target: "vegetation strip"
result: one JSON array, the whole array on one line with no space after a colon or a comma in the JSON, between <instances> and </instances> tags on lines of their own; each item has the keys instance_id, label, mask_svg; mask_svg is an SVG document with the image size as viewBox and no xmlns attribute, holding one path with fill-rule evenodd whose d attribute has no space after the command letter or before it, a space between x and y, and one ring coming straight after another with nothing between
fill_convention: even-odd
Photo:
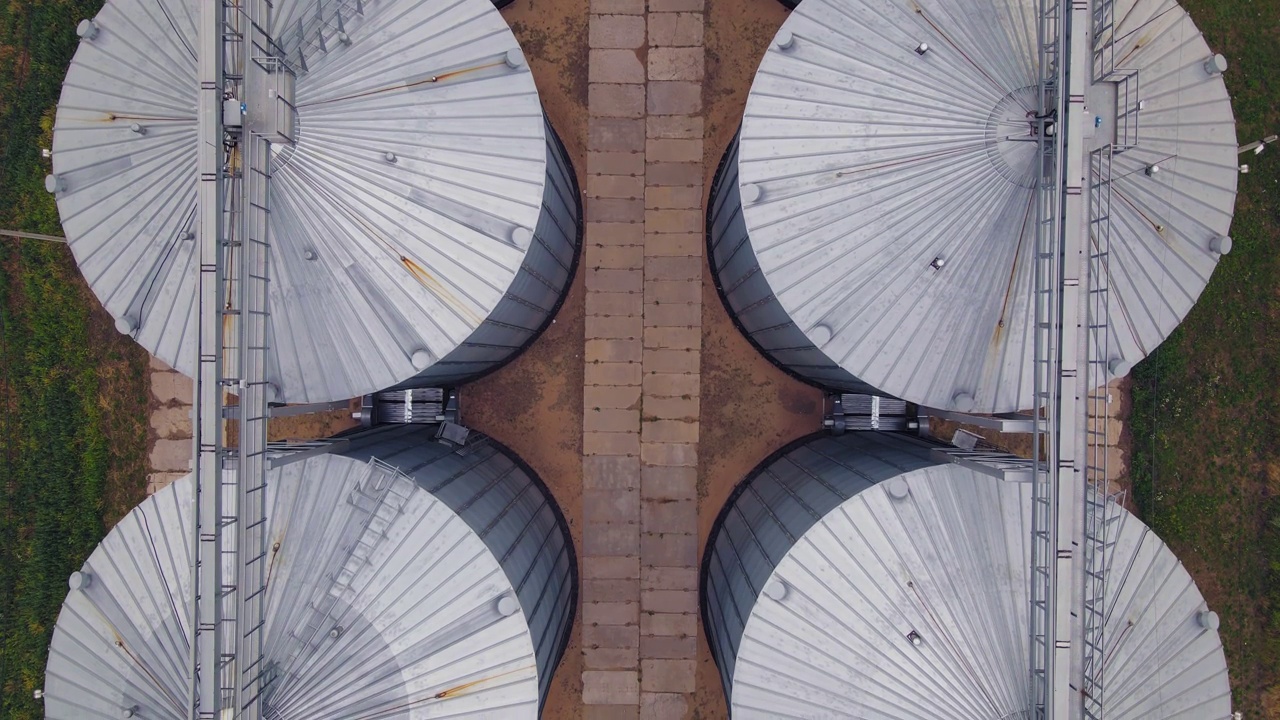
<instances>
[{"instance_id":1,"label":"vegetation strip","mask_svg":"<svg viewBox=\"0 0 1280 720\"><path fill-rule=\"evenodd\" d=\"M43 686L46 652L71 572L78 569L109 527L144 496L146 440L146 353L114 330L110 319L85 287L66 246L41 240L0 238L0 399L0 436L3 440L3 478L0 494L0 716L10 719L43 718L43 709L32 693ZM0 227L48 235L62 235L53 198L43 190L43 176L50 170L39 149L49 147L53 111L75 43L75 23L98 12L99 2L44 1L0 4L0 127Z\"/></svg>"},{"instance_id":2,"label":"vegetation strip","mask_svg":"<svg viewBox=\"0 0 1280 720\"><path fill-rule=\"evenodd\" d=\"M1222 620L1221 633L1229 666L1235 707L1247 717L1280 717L1280 442L1280 254L1276 248L1280 229L1280 147L1272 145L1258 156L1246 152L1239 160L1251 170L1241 176L1232 233L1234 247L1183 324L1134 373L1130 464L1136 510L1179 555ZM1280 131L1280 109L1274 101L1280 88L1280 73L1275 64L1280 3L1231 0L1186 0L1184 4L1213 49L1226 55L1231 66L1224 76L1233 101L1239 141L1242 145Z\"/></svg>"}]
</instances>

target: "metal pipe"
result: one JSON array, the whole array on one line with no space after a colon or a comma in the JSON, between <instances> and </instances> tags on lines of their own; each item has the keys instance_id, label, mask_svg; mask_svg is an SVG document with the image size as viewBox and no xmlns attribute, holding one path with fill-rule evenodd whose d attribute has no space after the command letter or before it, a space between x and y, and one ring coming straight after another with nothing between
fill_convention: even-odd
<instances>
[{"instance_id":1,"label":"metal pipe","mask_svg":"<svg viewBox=\"0 0 1280 720\"><path fill-rule=\"evenodd\" d=\"M190 720L216 719L221 709L222 615L222 439L221 386L222 346L220 312L222 305L222 256L224 181L222 157L222 114L224 77L223 2L208 1L200 3L198 50L199 87L197 128L198 170L198 338L193 415L193 479L195 490L192 527L191 598L188 716Z\"/></svg>"},{"instance_id":2,"label":"metal pipe","mask_svg":"<svg viewBox=\"0 0 1280 720\"><path fill-rule=\"evenodd\" d=\"M27 239L40 240L54 242L63 244L67 244L67 240L63 237L57 236L0 229L0 236L11 237L21 239Z\"/></svg>"}]
</instances>

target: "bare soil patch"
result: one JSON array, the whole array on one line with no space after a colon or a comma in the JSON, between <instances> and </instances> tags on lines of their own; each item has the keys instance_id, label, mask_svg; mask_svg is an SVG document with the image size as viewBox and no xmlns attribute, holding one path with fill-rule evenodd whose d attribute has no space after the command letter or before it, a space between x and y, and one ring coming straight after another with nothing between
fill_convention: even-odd
<instances>
[{"instance_id":1,"label":"bare soil patch","mask_svg":"<svg viewBox=\"0 0 1280 720\"><path fill-rule=\"evenodd\" d=\"M731 321L715 288L709 266L704 263L699 468L699 547L703 551L713 523L731 492L756 465L790 441L821 429L822 391L787 375L756 350ZM703 88L704 112L704 186L709 192L722 155L739 127L752 78L768 45L789 13L775 0L717 0L706 5L706 73ZM722 686L703 631L699 633L696 693L690 715L698 720L718 720L729 717Z\"/></svg>"},{"instance_id":2,"label":"bare soil patch","mask_svg":"<svg viewBox=\"0 0 1280 720\"><path fill-rule=\"evenodd\" d=\"M460 389L461 418L467 426L486 433L515 452L546 484L569 524L575 548L581 548L582 414L584 311L585 292L581 265L556 319L529 348L507 366ZM581 187L585 186L588 4L586 0L518 0L502 11L526 54L547 115L569 154ZM580 620L576 625L545 702L542 716L557 719L582 718Z\"/></svg>"}]
</instances>

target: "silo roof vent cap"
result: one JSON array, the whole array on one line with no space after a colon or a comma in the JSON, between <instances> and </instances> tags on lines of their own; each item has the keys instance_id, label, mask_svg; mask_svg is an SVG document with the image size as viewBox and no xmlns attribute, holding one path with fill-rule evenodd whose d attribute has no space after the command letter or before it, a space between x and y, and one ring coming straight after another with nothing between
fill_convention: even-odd
<instances>
[{"instance_id":1,"label":"silo roof vent cap","mask_svg":"<svg viewBox=\"0 0 1280 720\"><path fill-rule=\"evenodd\" d=\"M764 595L772 600L780 602L788 596L789 589L786 583L779 579L775 578L767 583L764 589Z\"/></svg>"},{"instance_id":2,"label":"silo roof vent cap","mask_svg":"<svg viewBox=\"0 0 1280 720\"><path fill-rule=\"evenodd\" d=\"M1128 375L1132 370L1133 364L1124 358L1113 358L1108 365L1108 369L1113 377L1123 377Z\"/></svg>"},{"instance_id":3,"label":"silo roof vent cap","mask_svg":"<svg viewBox=\"0 0 1280 720\"><path fill-rule=\"evenodd\" d=\"M901 476L898 476L893 478L886 483L886 490L891 498L898 501L904 500L910 495L910 488L905 478Z\"/></svg>"},{"instance_id":4,"label":"silo roof vent cap","mask_svg":"<svg viewBox=\"0 0 1280 720\"><path fill-rule=\"evenodd\" d=\"M533 232L528 228L521 226L517 226L511 231L510 236L511 242L518 248L525 248L529 247L533 238Z\"/></svg>"},{"instance_id":5,"label":"silo roof vent cap","mask_svg":"<svg viewBox=\"0 0 1280 720\"><path fill-rule=\"evenodd\" d=\"M515 614L519 609L519 604L515 598L509 595L504 595L497 600L496 607L498 614L503 617L508 617Z\"/></svg>"}]
</instances>

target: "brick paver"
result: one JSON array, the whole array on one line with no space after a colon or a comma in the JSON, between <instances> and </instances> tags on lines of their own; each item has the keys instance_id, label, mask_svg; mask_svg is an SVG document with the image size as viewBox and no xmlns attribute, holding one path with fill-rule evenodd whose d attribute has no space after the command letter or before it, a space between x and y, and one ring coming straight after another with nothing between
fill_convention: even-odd
<instances>
[{"instance_id":1,"label":"brick paver","mask_svg":"<svg viewBox=\"0 0 1280 720\"><path fill-rule=\"evenodd\" d=\"M193 382L153 356L149 367L152 407L149 423L153 432L148 452L147 494L153 494L189 472L192 454L192 424L190 415L193 389Z\"/></svg>"},{"instance_id":2,"label":"brick paver","mask_svg":"<svg viewBox=\"0 0 1280 720\"><path fill-rule=\"evenodd\" d=\"M697 449L699 440L703 199L702 81L704 72L702 0L591 0L585 258L587 269L584 410L583 675L585 718L684 718L693 703L697 638Z\"/></svg>"}]
</instances>

